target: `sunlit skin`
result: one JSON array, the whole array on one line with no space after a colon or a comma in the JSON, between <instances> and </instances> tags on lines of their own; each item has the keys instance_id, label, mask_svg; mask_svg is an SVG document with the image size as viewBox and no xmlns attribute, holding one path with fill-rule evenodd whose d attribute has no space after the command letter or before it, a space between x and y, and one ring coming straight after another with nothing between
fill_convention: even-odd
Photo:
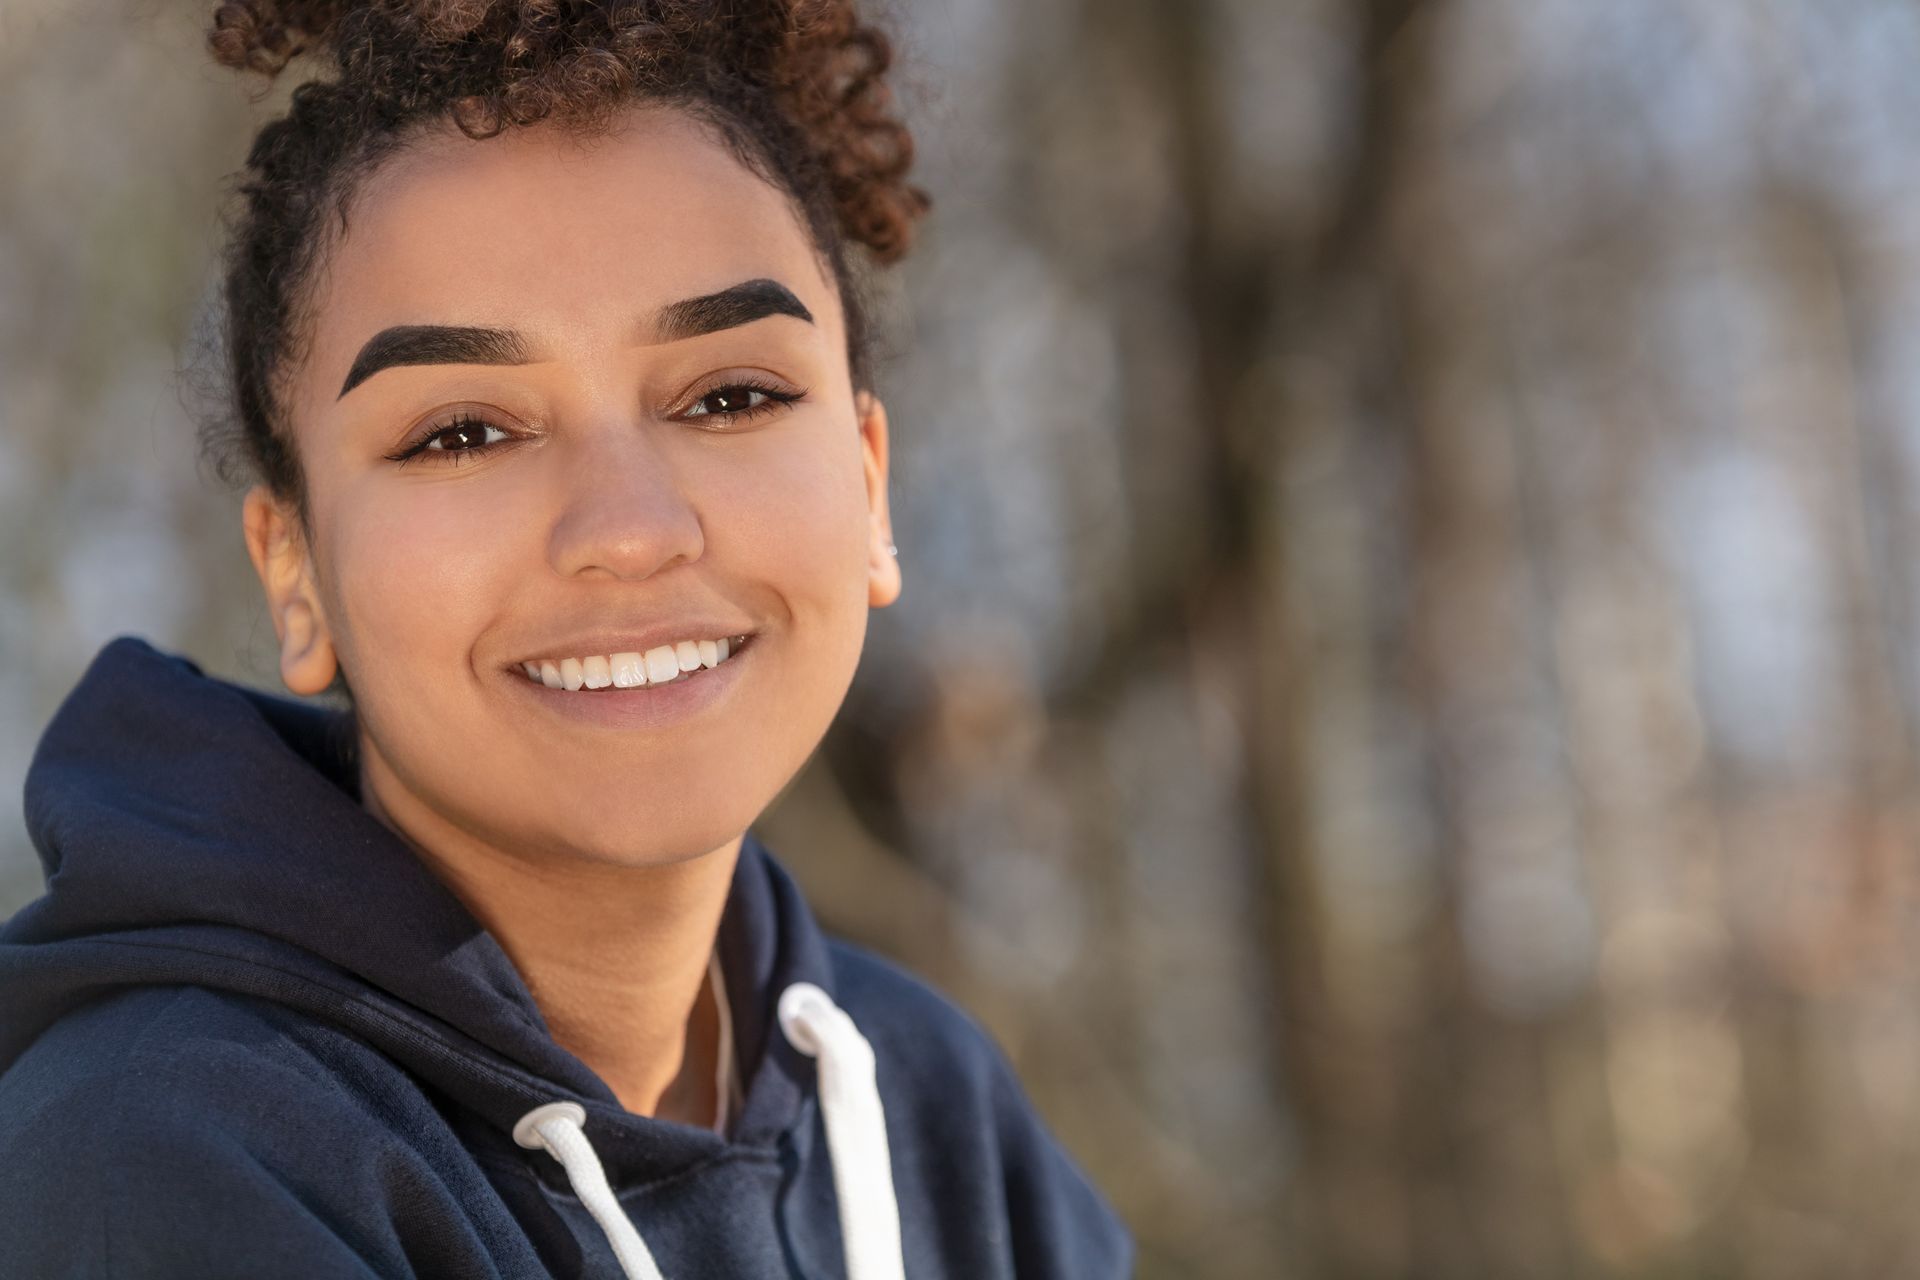
<instances>
[{"instance_id":1,"label":"sunlit skin","mask_svg":"<svg viewBox=\"0 0 1920 1280\"><path fill-rule=\"evenodd\" d=\"M792 206L693 119L665 108L635 107L616 134L585 145L551 122L475 142L448 125L416 142L365 185L319 285L308 357L294 369L287 402L309 489L313 541L261 485L245 495L243 530L279 638L281 679L293 693L316 694L343 668L358 705L364 804L432 867L494 934L526 980L557 1040L597 1071L630 1111L706 1126L713 1118L716 1014L706 990L706 968L744 831L807 761L842 703L863 647L871 607L890 605L902 590L887 508L887 419L882 403L851 388L839 295ZM614 730L540 712L508 664L567 653L566 637L693 612L736 618L757 634L725 702L661 731ZM537 356L527 365L408 365L382 369L340 394L358 351L378 331L411 323L517 329ZM658 344L643 323L659 306L764 277L787 286L815 321L775 314L720 332ZM701 399L741 374L805 396L735 422L698 413L741 401ZM441 434L442 453L386 458L463 410L515 436Z\"/></svg>"}]
</instances>

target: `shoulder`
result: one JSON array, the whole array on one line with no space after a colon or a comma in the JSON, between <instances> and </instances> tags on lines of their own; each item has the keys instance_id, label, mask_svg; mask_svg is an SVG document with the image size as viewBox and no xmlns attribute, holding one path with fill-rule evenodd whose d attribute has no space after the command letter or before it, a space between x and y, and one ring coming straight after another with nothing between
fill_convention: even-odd
<instances>
[{"instance_id":1,"label":"shoulder","mask_svg":"<svg viewBox=\"0 0 1920 1280\"><path fill-rule=\"evenodd\" d=\"M303 1103L330 1096L351 1107L381 1074L392 1076L397 1069L373 1048L334 1027L266 999L192 985L158 984L125 987L73 1008L51 1023L0 1076L0 1101L15 1105L27 1097L81 1101L93 1109L106 1109L120 1122L137 1125L197 1107L211 1107L235 1116L252 1114L250 1098L290 1098Z\"/></svg>"},{"instance_id":2,"label":"shoulder","mask_svg":"<svg viewBox=\"0 0 1920 1280\"><path fill-rule=\"evenodd\" d=\"M121 1186L139 1177L129 1171L149 1153L168 1153L174 1167L186 1168L197 1151L209 1161L238 1159L300 1178L308 1167L344 1171L363 1161L387 1160L394 1145L393 1110L383 1097L407 1078L380 1052L298 1012L255 997L181 984L126 987L74 1008L53 1022L0 1075L0 1171L55 1160L71 1178ZM112 1161L102 1158L108 1150L128 1153Z\"/></svg>"},{"instance_id":3,"label":"shoulder","mask_svg":"<svg viewBox=\"0 0 1920 1280\"><path fill-rule=\"evenodd\" d=\"M834 967L835 998L881 1055L908 1064L937 1069L949 1089L961 1081L981 1089L998 1089L1014 1082L1013 1067L997 1039L973 1014L922 977L892 959L843 938L828 937L828 950Z\"/></svg>"},{"instance_id":4,"label":"shoulder","mask_svg":"<svg viewBox=\"0 0 1920 1280\"><path fill-rule=\"evenodd\" d=\"M425 1188L420 1165L375 1115L376 1100L359 1074L370 1049L330 1045L331 1030L266 1001L198 987L157 985L124 988L69 1011L48 1027L0 1076L0 1255L34 1259L24 1274L150 1275L147 1266L175 1268L170 1275L294 1274L363 1279L378 1273L403 1274L404 1255L384 1207L392 1194Z\"/></svg>"},{"instance_id":5,"label":"shoulder","mask_svg":"<svg viewBox=\"0 0 1920 1280\"><path fill-rule=\"evenodd\" d=\"M1035 1139L1053 1141L1000 1041L979 1019L942 990L898 962L844 939L829 937L837 1000L875 1050L879 1086L889 1108L901 1107L943 1132L945 1141L991 1141L1004 1150Z\"/></svg>"},{"instance_id":6,"label":"shoulder","mask_svg":"<svg viewBox=\"0 0 1920 1280\"><path fill-rule=\"evenodd\" d=\"M908 1167L971 1169L973 1179L990 1175L995 1189L979 1211L1003 1221L1018 1275L1107 1280L1132 1274L1135 1245L1129 1228L1050 1129L1034 1105L1001 1044L978 1019L930 983L894 961L844 939L828 937L838 1001L872 1045L896 1161ZM943 1201L986 1190L975 1186L943 1190Z\"/></svg>"}]
</instances>

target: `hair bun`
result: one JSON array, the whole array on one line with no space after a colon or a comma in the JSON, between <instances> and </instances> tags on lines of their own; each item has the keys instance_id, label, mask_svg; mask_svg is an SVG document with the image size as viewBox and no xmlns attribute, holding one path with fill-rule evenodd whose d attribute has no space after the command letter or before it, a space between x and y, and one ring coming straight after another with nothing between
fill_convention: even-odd
<instances>
[{"instance_id":1,"label":"hair bun","mask_svg":"<svg viewBox=\"0 0 1920 1280\"><path fill-rule=\"evenodd\" d=\"M914 137L898 117L886 74L893 60L893 47L885 32L859 21L847 0L793 0L788 16L784 45L772 69L774 87L825 163L840 222L850 236L866 245L881 263L889 263L904 255L912 242L916 222L931 206L925 191L904 181L914 159Z\"/></svg>"},{"instance_id":2,"label":"hair bun","mask_svg":"<svg viewBox=\"0 0 1920 1280\"><path fill-rule=\"evenodd\" d=\"M337 23L347 6L346 0L221 0L214 12L206 45L217 62L237 70L253 70L273 78L295 57L323 39Z\"/></svg>"}]
</instances>

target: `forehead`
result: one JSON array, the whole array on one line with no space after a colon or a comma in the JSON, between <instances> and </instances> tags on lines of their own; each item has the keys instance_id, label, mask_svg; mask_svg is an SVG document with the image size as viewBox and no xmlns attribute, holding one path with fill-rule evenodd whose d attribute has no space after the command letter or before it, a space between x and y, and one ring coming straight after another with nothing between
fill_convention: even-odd
<instances>
[{"instance_id":1,"label":"forehead","mask_svg":"<svg viewBox=\"0 0 1920 1280\"><path fill-rule=\"evenodd\" d=\"M508 324L566 349L631 341L637 321L660 303L700 295L748 278L772 277L800 294L825 324L833 320L833 296L822 265L787 196L743 166L710 128L676 109L646 106L628 111L610 134L583 139L548 121L474 141L448 126L411 143L370 174L352 199L345 233L332 247L315 295L313 343L307 371L316 385L337 387L361 342L383 327L398 323Z\"/></svg>"}]
</instances>

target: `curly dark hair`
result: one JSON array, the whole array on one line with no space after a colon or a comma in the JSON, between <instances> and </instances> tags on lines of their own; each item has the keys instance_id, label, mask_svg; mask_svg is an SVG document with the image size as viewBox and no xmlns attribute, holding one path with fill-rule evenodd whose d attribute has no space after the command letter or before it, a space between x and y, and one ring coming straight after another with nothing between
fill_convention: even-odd
<instances>
[{"instance_id":1,"label":"curly dark hair","mask_svg":"<svg viewBox=\"0 0 1920 1280\"><path fill-rule=\"evenodd\" d=\"M676 106L709 124L746 167L785 192L833 273L846 317L849 365L855 390L871 388L868 307L848 247L863 245L873 265L888 266L906 253L930 198L904 179L915 150L910 132L895 116L885 74L894 56L890 38L855 15L853 0L221 0L206 42L218 63L273 78L301 53L325 59L335 74L298 85L286 114L262 127L250 148L239 208L226 213L223 336L229 409L202 428L202 451L229 485L254 476L296 511L303 533L311 534L306 485L284 409L288 375L311 343L311 287L328 245L345 230L347 209L359 181L425 126L448 119L476 140L551 117L583 135L606 130L621 106L638 101Z\"/></svg>"}]
</instances>

